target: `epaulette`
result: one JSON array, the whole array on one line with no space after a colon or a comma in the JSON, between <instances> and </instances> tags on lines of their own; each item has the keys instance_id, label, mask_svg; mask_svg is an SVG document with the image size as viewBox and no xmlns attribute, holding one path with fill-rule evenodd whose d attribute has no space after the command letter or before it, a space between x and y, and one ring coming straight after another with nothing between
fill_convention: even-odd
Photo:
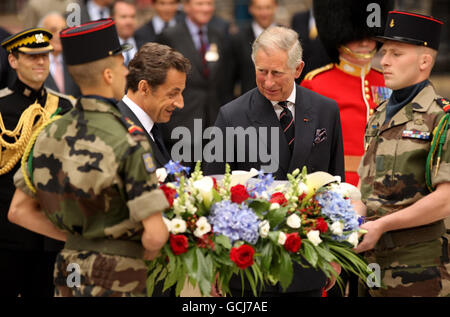
<instances>
[{"instance_id":1,"label":"epaulette","mask_svg":"<svg viewBox=\"0 0 450 317\"><path fill-rule=\"evenodd\" d=\"M317 75L328 70L332 69L334 65L333 62L322 67L315 69L311 71L306 75L304 79L306 80L310 80L314 78Z\"/></svg>"},{"instance_id":2,"label":"epaulette","mask_svg":"<svg viewBox=\"0 0 450 317\"><path fill-rule=\"evenodd\" d=\"M76 98L73 97L73 96L61 93L47 87L44 88L48 91L47 92L59 97L60 98L65 99L71 103L73 107L76 103Z\"/></svg>"},{"instance_id":3,"label":"epaulette","mask_svg":"<svg viewBox=\"0 0 450 317\"><path fill-rule=\"evenodd\" d=\"M0 98L1 98L5 97L14 93L14 91L6 87L6 88L1 89L0 92Z\"/></svg>"},{"instance_id":4,"label":"epaulette","mask_svg":"<svg viewBox=\"0 0 450 317\"><path fill-rule=\"evenodd\" d=\"M440 107L445 111L443 112L450 113L450 100L446 98L442 97L443 98L437 98L436 101Z\"/></svg>"},{"instance_id":5,"label":"epaulette","mask_svg":"<svg viewBox=\"0 0 450 317\"><path fill-rule=\"evenodd\" d=\"M121 116L120 118L123 123L127 129L130 135L141 135L145 136L145 133L143 129L135 124L130 118Z\"/></svg>"},{"instance_id":6,"label":"epaulette","mask_svg":"<svg viewBox=\"0 0 450 317\"><path fill-rule=\"evenodd\" d=\"M371 69L373 69L373 70L378 72L382 74L383 74L383 70L380 68L372 66Z\"/></svg>"}]
</instances>

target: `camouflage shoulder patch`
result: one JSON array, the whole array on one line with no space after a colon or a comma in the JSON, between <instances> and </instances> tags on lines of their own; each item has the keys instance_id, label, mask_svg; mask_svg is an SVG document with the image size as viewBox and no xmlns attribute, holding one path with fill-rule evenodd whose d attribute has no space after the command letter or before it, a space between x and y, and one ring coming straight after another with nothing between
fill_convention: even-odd
<instances>
[{"instance_id":1,"label":"camouflage shoulder patch","mask_svg":"<svg viewBox=\"0 0 450 317\"><path fill-rule=\"evenodd\" d=\"M146 169L149 173L153 173L156 169L156 168L153 161L152 154L150 153L145 153L141 156L143 157L144 165Z\"/></svg>"},{"instance_id":2,"label":"camouflage shoulder patch","mask_svg":"<svg viewBox=\"0 0 450 317\"><path fill-rule=\"evenodd\" d=\"M450 113L450 100L446 98L442 97L443 98L437 98L436 101L441 108L447 113Z\"/></svg>"},{"instance_id":3,"label":"camouflage shoulder patch","mask_svg":"<svg viewBox=\"0 0 450 317\"><path fill-rule=\"evenodd\" d=\"M305 76L305 80L311 80L317 75L328 70L332 69L334 65L333 62L322 67L315 69L311 71Z\"/></svg>"},{"instance_id":4,"label":"camouflage shoulder patch","mask_svg":"<svg viewBox=\"0 0 450 317\"><path fill-rule=\"evenodd\" d=\"M0 98L5 97L9 95L14 93L15 92L10 89L6 87L6 88L1 89L0 92Z\"/></svg>"},{"instance_id":5,"label":"camouflage shoulder patch","mask_svg":"<svg viewBox=\"0 0 450 317\"><path fill-rule=\"evenodd\" d=\"M120 117L121 120L127 129L130 135L144 135L145 137L145 133L143 129L135 124L130 118L126 117Z\"/></svg>"}]
</instances>

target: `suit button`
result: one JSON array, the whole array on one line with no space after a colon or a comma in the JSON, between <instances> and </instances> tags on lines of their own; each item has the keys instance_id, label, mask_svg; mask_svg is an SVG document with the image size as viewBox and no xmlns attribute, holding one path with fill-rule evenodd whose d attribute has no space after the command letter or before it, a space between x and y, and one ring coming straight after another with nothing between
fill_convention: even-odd
<instances>
[{"instance_id":1,"label":"suit button","mask_svg":"<svg viewBox=\"0 0 450 317\"><path fill-rule=\"evenodd\" d=\"M369 112L370 116L371 115L374 113L374 109L370 109Z\"/></svg>"},{"instance_id":2,"label":"suit button","mask_svg":"<svg viewBox=\"0 0 450 317\"><path fill-rule=\"evenodd\" d=\"M369 92L369 88L367 87L365 87L365 92L368 93Z\"/></svg>"},{"instance_id":3,"label":"suit button","mask_svg":"<svg viewBox=\"0 0 450 317\"><path fill-rule=\"evenodd\" d=\"M368 80L365 80L364 84L365 82L365 85L367 85L369 84Z\"/></svg>"},{"instance_id":4,"label":"suit button","mask_svg":"<svg viewBox=\"0 0 450 317\"><path fill-rule=\"evenodd\" d=\"M370 99L370 95L368 94L365 95L366 99Z\"/></svg>"}]
</instances>

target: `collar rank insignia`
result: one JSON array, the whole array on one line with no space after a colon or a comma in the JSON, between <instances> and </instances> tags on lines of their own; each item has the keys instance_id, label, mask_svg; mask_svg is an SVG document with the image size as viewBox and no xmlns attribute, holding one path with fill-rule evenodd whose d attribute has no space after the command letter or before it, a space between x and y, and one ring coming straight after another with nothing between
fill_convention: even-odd
<instances>
[{"instance_id":1,"label":"collar rank insignia","mask_svg":"<svg viewBox=\"0 0 450 317\"><path fill-rule=\"evenodd\" d=\"M428 132L419 131L415 130L404 130L402 133L402 137L407 138L417 139L428 140L430 139L430 133Z\"/></svg>"},{"instance_id":2,"label":"collar rank insignia","mask_svg":"<svg viewBox=\"0 0 450 317\"><path fill-rule=\"evenodd\" d=\"M144 165L146 169L149 173L153 173L156 169L156 168L153 161L151 153L145 153L141 156L143 157Z\"/></svg>"},{"instance_id":3,"label":"collar rank insignia","mask_svg":"<svg viewBox=\"0 0 450 317\"><path fill-rule=\"evenodd\" d=\"M446 98L440 98L436 99L436 101L439 105L446 113L450 113L450 100Z\"/></svg>"}]
</instances>

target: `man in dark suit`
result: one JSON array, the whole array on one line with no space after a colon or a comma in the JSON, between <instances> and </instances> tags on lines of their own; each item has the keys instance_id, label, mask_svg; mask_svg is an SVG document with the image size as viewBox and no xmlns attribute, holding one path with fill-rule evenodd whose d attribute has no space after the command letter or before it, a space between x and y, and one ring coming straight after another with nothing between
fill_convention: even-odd
<instances>
[{"instance_id":1,"label":"man in dark suit","mask_svg":"<svg viewBox=\"0 0 450 317\"><path fill-rule=\"evenodd\" d=\"M233 80L240 83L240 93L242 94L256 87L256 81L254 65L251 56L253 42L264 30L271 26L275 25L275 15L277 7L277 0L251 0L249 6L249 11L253 18L253 22L243 26L238 33L233 35L231 39L232 43L232 58L234 65Z\"/></svg>"},{"instance_id":2,"label":"man in dark suit","mask_svg":"<svg viewBox=\"0 0 450 317\"><path fill-rule=\"evenodd\" d=\"M260 147L265 147L268 154L276 164L270 164L274 176L279 180L286 180L286 173L291 173L297 168L307 167L308 172L321 171L340 176L344 180L344 160L339 111L336 102L296 85L294 78L298 78L304 66L302 59L302 52L297 33L284 27L271 27L262 33L255 42L252 55L255 63L257 88L250 91L221 108L215 125L223 131L230 128L244 128L247 133L234 134L235 142L231 143L227 138L232 134L225 134L224 145L233 144L233 148L215 149L223 153L234 152L234 160L226 160L230 165L232 170L248 170L252 168L261 169L265 162L261 156L257 157L256 161L249 159L256 149L255 144L259 147L257 152L261 153ZM324 273L311 269L306 269L294 264L294 275L292 283L287 290L285 295L296 296L321 296L323 288L330 289L335 281L331 280L327 281ZM205 174L223 174L225 170L225 162L211 162L205 166ZM242 296L240 278L233 278L229 284L233 296ZM281 286L266 287L262 296L280 296ZM239 141L241 150L245 150L245 160L235 158L243 153L236 153ZM244 292L244 296L252 296L250 292ZM332 264L339 273L340 269L337 265ZM207 156L205 161L212 161ZM275 132L275 139L271 136Z\"/></svg>"},{"instance_id":3,"label":"man in dark suit","mask_svg":"<svg viewBox=\"0 0 450 317\"><path fill-rule=\"evenodd\" d=\"M135 38L139 49L143 45L148 42L153 42L156 40L156 36L168 27L175 26L177 22L181 19L180 15L177 15L177 11L179 0L152 0L152 6L155 13L152 18L135 32Z\"/></svg>"},{"instance_id":4,"label":"man in dark suit","mask_svg":"<svg viewBox=\"0 0 450 317\"><path fill-rule=\"evenodd\" d=\"M190 61L193 66L189 74L184 95L185 107L179 111L174 113L170 122L161 125L165 143L170 151L177 142L184 154L172 152L174 159L180 161L187 166L194 167L197 160L201 160L201 156L192 154L201 154L202 138L194 138L194 120L199 118L202 126L198 128L201 132L214 123L221 105L232 99L232 90L228 75L229 46L225 38L215 29L208 26L214 12L214 0L184 0L185 19L173 27L167 29L158 36L157 42L167 45L182 53ZM178 127L182 127L190 132L190 136L186 135L180 140L171 138L172 131ZM186 154L185 150L191 152Z\"/></svg>"},{"instance_id":5,"label":"man in dark suit","mask_svg":"<svg viewBox=\"0 0 450 317\"><path fill-rule=\"evenodd\" d=\"M46 87L58 92L78 98L81 94L81 92L78 86L73 80L67 69L67 66L63 59L61 42L58 34L67 26L63 15L55 12L49 14L42 19L42 27L50 31L53 36L50 42L53 47L53 51L49 55L49 59L50 63L49 68L49 75L44 83Z\"/></svg>"},{"instance_id":6,"label":"man in dark suit","mask_svg":"<svg viewBox=\"0 0 450 317\"><path fill-rule=\"evenodd\" d=\"M122 114L147 134L154 155L153 159L157 167L163 167L170 159L170 155L165 147L157 124L169 122L173 112L177 109L182 109L184 105L182 93L185 87L186 79L186 75L190 68L190 63L184 56L167 46L155 43L146 43L138 52L134 58L130 61L129 68L129 73L127 76L127 93L117 105Z\"/></svg>"},{"instance_id":7,"label":"man in dark suit","mask_svg":"<svg viewBox=\"0 0 450 317\"><path fill-rule=\"evenodd\" d=\"M292 29L296 31L302 44L304 60L306 60L305 68L297 81L299 83L303 80L304 76L310 72L310 71L330 63L331 59L329 58L325 49L319 38L313 11L311 8L310 10L297 13L293 16L291 24Z\"/></svg>"},{"instance_id":8,"label":"man in dark suit","mask_svg":"<svg viewBox=\"0 0 450 317\"><path fill-rule=\"evenodd\" d=\"M136 6L133 0L116 0L112 8L111 15L115 22L117 32L119 37L119 41L121 45L125 44L132 47L128 50L123 52L124 62L125 66L127 66L136 53L138 49L137 40L134 35L136 30L137 23L136 12Z\"/></svg>"},{"instance_id":9,"label":"man in dark suit","mask_svg":"<svg viewBox=\"0 0 450 317\"><path fill-rule=\"evenodd\" d=\"M91 21L102 19L110 17L111 12L110 12L112 4L113 4L114 0L79 0L81 17L81 24Z\"/></svg>"}]
</instances>

